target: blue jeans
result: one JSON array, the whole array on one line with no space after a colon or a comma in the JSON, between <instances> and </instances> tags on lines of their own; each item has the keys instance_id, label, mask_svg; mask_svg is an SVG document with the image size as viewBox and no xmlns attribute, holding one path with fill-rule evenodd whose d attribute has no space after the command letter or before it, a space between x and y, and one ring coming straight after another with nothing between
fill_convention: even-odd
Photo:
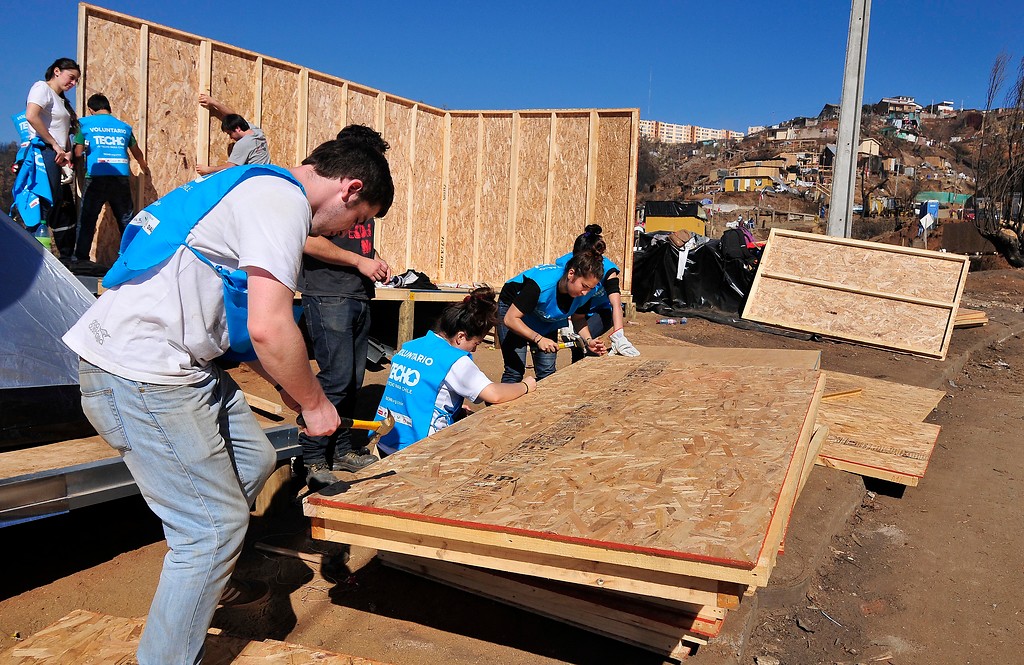
<instances>
[{"instance_id":1,"label":"blue jeans","mask_svg":"<svg viewBox=\"0 0 1024 665\"><path fill-rule=\"evenodd\" d=\"M302 302L308 332L313 344L314 357L319 367L317 378L326 396L342 417L353 417L358 392L362 386L366 365L370 323L369 301L336 296L302 295ZM303 433L298 437L303 451L303 462L307 465L326 463L329 452L335 460L352 450L351 430L340 427L332 436L312 437Z\"/></svg>"},{"instance_id":2,"label":"blue jeans","mask_svg":"<svg viewBox=\"0 0 1024 665\"><path fill-rule=\"evenodd\" d=\"M526 367L526 350L529 345L534 365L535 378L539 381L554 373L556 369L557 353L548 353L542 352L533 344L508 328L503 322L510 305L499 301L499 315L497 327L498 336L504 363L504 369L501 380L502 383L516 383L523 380ZM553 340L558 330L545 335Z\"/></svg>"},{"instance_id":3,"label":"blue jeans","mask_svg":"<svg viewBox=\"0 0 1024 665\"><path fill-rule=\"evenodd\" d=\"M242 548L250 514L249 507L275 468L276 452L245 402L241 389L222 369L214 368L212 377L196 385L157 385L126 380L81 360L80 377L83 410L99 434L119 452L151 510L161 519L169 548L137 653L140 665L159 664L193 665L201 660L205 639L217 605Z\"/></svg>"}]
</instances>

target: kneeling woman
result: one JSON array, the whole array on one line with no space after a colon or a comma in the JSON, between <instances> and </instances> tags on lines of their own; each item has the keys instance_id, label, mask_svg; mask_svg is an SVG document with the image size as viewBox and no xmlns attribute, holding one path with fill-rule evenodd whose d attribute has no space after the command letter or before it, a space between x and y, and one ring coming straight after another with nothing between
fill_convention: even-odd
<instances>
[{"instance_id":1,"label":"kneeling woman","mask_svg":"<svg viewBox=\"0 0 1024 665\"><path fill-rule=\"evenodd\" d=\"M590 333L582 316L575 313L588 302L586 296L600 281L604 275L603 256L592 250L585 250L573 255L564 267L553 265L535 266L514 277L505 284L499 297L499 313L501 317L498 332L505 367L502 377L502 383L515 383L521 381L525 372L526 348L530 345L537 381L554 373L558 347L555 339L558 329L566 326L570 317L574 318L574 326L591 352L600 355L606 353L602 342Z\"/></svg>"},{"instance_id":2,"label":"kneeling woman","mask_svg":"<svg viewBox=\"0 0 1024 665\"><path fill-rule=\"evenodd\" d=\"M513 400L535 390L536 382L531 378L512 384L493 383L474 363L471 354L498 320L494 290L484 287L476 289L460 303L448 307L441 316L436 331L405 343L392 360L390 373L376 416L376 420L383 420L390 413L395 417L395 427L380 439L378 446L383 456L408 446L453 423L462 409L464 400L496 404Z\"/></svg>"}]
</instances>

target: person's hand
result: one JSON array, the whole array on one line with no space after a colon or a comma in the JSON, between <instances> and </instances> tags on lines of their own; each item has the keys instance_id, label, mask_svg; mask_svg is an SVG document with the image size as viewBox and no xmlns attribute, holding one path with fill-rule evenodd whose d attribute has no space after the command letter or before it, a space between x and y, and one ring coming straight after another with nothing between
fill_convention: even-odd
<instances>
[{"instance_id":1,"label":"person's hand","mask_svg":"<svg viewBox=\"0 0 1024 665\"><path fill-rule=\"evenodd\" d=\"M207 108L210 106L212 99L209 95L200 92L199 97L199 103L202 107Z\"/></svg>"},{"instance_id":2,"label":"person's hand","mask_svg":"<svg viewBox=\"0 0 1024 665\"><path fill-rule=\"evenodd\" d=\"M380 280L383 283L387 283L392 279L393 275L392 271L388 263L384 260L378 256L377 259L384 266L385 270L385 275L384 279Z\"/></svg>"},{"instance_id":3,"label":"person's hand","mask_svg":"<svg viewBox=\"0 0 1024 665\"><path fill-rule=\"evenodd\" d=\"M547 337L542 336L536 343L539 350L546 353L556 353L558 350L558 346L556 342Z\"/></svg>"},{"instance_id":4,"label":"person's hand","mask_svg":"<svg viewBox=\"0 0 1024 665\"><path fill-rule=\"evenodd\" d=\"M58 147L59 148L55 148L55 163L59 166L65 166L71 164L71 157L70 153Z\"/></svg>"},{"instance_id":5,"label":"person's hand","mask_svg":"<svg viewBox=\"0 0 1024 665\"><path fill-rule=\"evenodd\" d=\"M357 268L361 273L369 279L379 282L385 282L389 277L390 272L386 263L380 260L366 257L363 257L358 263Z\"/></svg>"},{"instance_id":6,"label":"person's hand","mask_svg":"<svg viewBox=\"0 0 1024 665\"><path fill-rule=\"evenodd\" d=\"M593 337L586 341L586 345L589 352L599 356L603 356L608 352L602 341L598 337Z\"/></svg>"},{"instance_id":7,"label":"person's hand","mask_svg":"<svg viewBox=\"0 0 1024 665\"><path fill-rule=\"evenodd\" d=\"M147 165L143 165L140 169L142 173L148 176L151 175L151 171L149 166Z\"/></svg>"},{"instance_id":8,"label":"person's hand","mask_svg":"<svg viewBox=\"0 0 1024 665\"><path fill-rule=\"evenodd\" d=\"M623 330L620 329L611 334L610 339L612 344L611 353L621 355L627 357L635 357L640 356L640 352L636 348L625 336Z\"/></svg>"},{"instance_id":9,"label":"person's hand","mask_svg":"<svg viewBox=\"0 0 1024 665\"><path fill-rule=\"evenodd\" d=\"M303 430L310 436L327 436L334 433L340 425L340 417L335 407L324 397L316 407L308 409L302 409L300 414L305 424Z\"/></svg>"},{"instance_id":10,"label":"person's hand","mask_svg":"<svg viewBox=\"0 0 1024 665\"><path fill-rule=\"evenodd\" d=\"M201 175L208 175L216 171L214 168L208 165L198 165L197 163L196 168L197 173ZM148 173L148 169L146 172Z\"/></svg>"}]
</instances>

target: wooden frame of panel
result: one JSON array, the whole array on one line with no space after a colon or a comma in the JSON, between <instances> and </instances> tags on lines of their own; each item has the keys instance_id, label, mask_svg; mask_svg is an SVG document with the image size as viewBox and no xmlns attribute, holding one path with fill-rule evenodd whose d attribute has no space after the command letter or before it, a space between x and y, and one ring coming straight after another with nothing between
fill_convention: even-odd
<instances>
[{"instance_id":1,"label":"wooden frame of panel","mask_svg":"<svg viewBox=\"0 0 1024 665\"><path fill-rule=\"evenodd\" d=\"M138 192L138 208L194 177L196 164L220 158L227 142L195 100L200 92L210 92L267 132L273 162L287 167L299 163L311 149L349 123L363 123L381 132L391 146L388 156L396 186L395 204L378 226L377 248L397 272L414 267L441 284L501 283L537 262L549 262L568 251L587 223L601 224L608 246L608 256L622 267L622 288L627 294L631 278L639 109L569 109L460 111L433 107L274 58L83 3L79 10L79 60L85 72L78 98L82 101L95 92L107 93L116 114L132 125L153 172ZM110 263L117 255L117 233L99 229L96 259Z\"/></svg>"}]
</instances>

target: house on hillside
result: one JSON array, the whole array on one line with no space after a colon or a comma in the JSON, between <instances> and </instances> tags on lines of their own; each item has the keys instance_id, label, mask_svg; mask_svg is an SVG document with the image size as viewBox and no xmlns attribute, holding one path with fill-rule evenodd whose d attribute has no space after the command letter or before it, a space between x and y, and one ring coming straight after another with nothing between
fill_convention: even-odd
<instances>
[{"instance_id":1,"label":"house on hillside","mask_svg":"<svg viewBox=\"0 0 1024 665\"><path fill-rule=\"evenodd\" d=\"M735 175L723 178L723 188L725 192L758 192L768 188L774 188L776 181L769 177L744 177Z\"/></svg>"}]
</instances>

